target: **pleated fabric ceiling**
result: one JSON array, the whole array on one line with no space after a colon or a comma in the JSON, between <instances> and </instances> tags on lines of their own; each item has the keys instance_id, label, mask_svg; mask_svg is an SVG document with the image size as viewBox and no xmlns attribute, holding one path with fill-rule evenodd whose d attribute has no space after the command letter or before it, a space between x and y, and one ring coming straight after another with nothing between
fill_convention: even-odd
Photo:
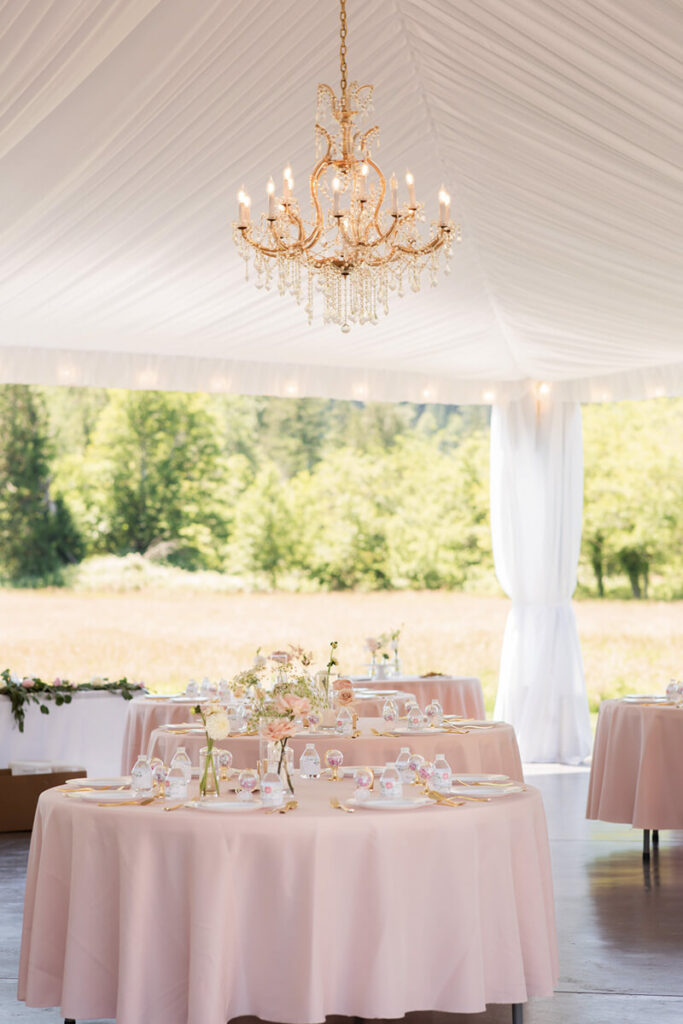
<instances>
[{"instance_id":1,"label":"pleated fabric ceiling","mask_svg":"<svg viewBox=\"0 0 683 1024\"><path fill-rule=\"evenodd\" d=\"M450 276L392 303L390 314L377 327L311 327L291 298L256 290L233 246L231 224L241 183L250 186L255 213L265 204L265 183L290 161L300 198L315 158L313 131L317 82L338 86L337 5L331 0L200 0L6 0L0 3L0 380L418 401L477 402L518 394L532 381L550 381L557 395L585 400L683 393L683 10L674 0L348 0L350 78L375 84L375 117L382 133L377 158L386 174L414 172L418 194L435 218L440 183L450 190L463 233Z\"/></svg>"}]
</instances>

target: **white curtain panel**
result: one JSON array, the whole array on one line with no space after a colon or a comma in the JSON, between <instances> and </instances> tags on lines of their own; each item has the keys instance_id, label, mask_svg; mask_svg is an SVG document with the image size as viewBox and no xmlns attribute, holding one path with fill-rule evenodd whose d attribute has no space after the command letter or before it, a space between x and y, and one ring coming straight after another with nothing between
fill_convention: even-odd
<instances>
[{"instance_id":1,"label":"white curtain panel","mask_svg":"<svg viewBox=\"0 0 683 1024\"><path fill-rule=\"evenodd\" d=\"M580 407L575 403L562 403L530 394L518 400L494 406L491 427L491 517L494 560L499 581L512 602L503 643L495 717L514 724L524 761L579 763L591 752L591 732L580 645L571 598L575 588L581 533L583 494L583 457Z\"/></svg>"}]
</instances>

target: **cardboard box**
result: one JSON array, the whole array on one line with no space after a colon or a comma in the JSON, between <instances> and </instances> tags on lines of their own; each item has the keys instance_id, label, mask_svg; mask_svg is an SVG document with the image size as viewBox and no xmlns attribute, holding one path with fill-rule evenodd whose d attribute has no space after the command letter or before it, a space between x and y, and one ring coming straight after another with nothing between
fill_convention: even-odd
<instances>
[{"instance_id":1,"label":"cardboard box","mask_svg":"<svg viewBox=\"0 0 683 1024\"><path fill-rule=\"evenodd\" d=\"M61 770L35 774L12 775L10 768L0 769L0 832L31 831L39 796L44 790L64 784L67 779L87 776L87 770L79 767L66 767Z\"/></svg>"}]
</instances>

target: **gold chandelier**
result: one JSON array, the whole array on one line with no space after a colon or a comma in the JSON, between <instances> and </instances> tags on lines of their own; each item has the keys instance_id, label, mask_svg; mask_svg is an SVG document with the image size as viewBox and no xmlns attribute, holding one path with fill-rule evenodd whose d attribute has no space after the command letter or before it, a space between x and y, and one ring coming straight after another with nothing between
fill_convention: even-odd
<instances>
[{"instance_id":1,"label":"gold chandelier","mask_svg":"<svg viewBox=\"0 0 683 1024\"><path fill-rule=\"evenodd\" d=\"M258 287L271 288L275 282L280 294L292 293L312 324L316 289L323 297L323 323L337 323L345 334L352 324L376 323L380 314L389 314L389 291L403 295L407 285L413 291L420 290L422 272L428 268L432 287L436 286L441 252L445 255L445 270L448 274L452 240L460 241L460 229L450 219L450 197L442 186L439 195L439 220L432 222L428 239L422 240L417 223L425 220L424 205L416 201L414 176L407 172L408 200L399 206L398 185L395 175L390 178L388 211L382 208L387 195L386 178L371 156L371 145L379 140L379 128L374 125L361 133L354 121L366 119L371 107L373 86L346 82L346 0L340 0L340 62L341 84L339 101L329 85L317 86L316 163L309 180L313 219L302 217L295 194L291 167L284 169L282 196L276 196L272 176L267 184L267 210L255 225L251 218L251 201L243 187L238 194L239 218L233 225L235 242L246 265L246 277L252 258Z\"/></svg>"}]
</instances>

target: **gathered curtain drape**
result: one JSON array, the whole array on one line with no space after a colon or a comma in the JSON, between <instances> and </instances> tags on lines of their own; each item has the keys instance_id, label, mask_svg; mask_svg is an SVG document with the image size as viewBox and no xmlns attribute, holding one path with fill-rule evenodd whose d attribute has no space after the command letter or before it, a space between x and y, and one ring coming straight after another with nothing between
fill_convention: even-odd
<instances>
[{"instance_id":1,"label":"gathered curtain drape","mask_svg":"<svg viewBox=\"0 0 683 1024\"><path fill-rule=\"evenodd\" d=\"M576 403L563 403L529 394L521 399L494 406L491 427L491 522L494 558L499 581L512 602L504 637L494 717L510 722L515 727L523 761L579 763L591 752L592 740L580 645L571 600L576 584L581 534L583 495L583 456L580 406Z\"/></svg>"}]
</instances>

